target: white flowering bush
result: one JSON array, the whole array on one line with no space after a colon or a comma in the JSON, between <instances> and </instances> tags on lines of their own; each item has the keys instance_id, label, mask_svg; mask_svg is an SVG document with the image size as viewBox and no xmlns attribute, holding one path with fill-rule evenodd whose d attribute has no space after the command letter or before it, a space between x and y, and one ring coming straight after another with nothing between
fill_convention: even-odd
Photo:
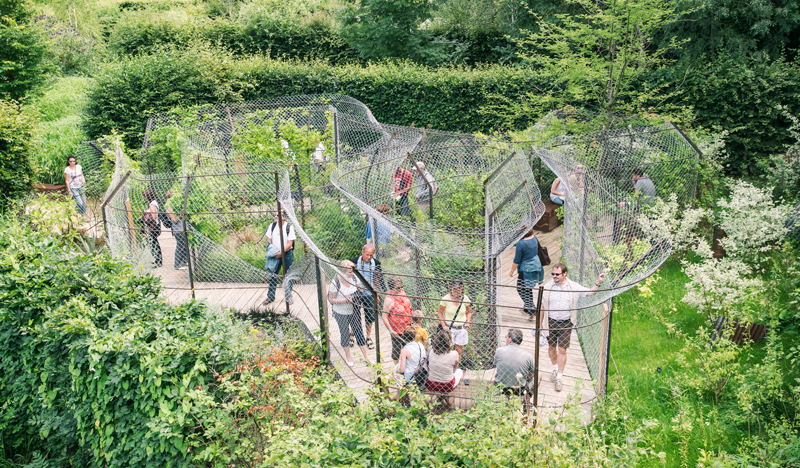
<instances>
[{"instance_id":1,"label":"white flowering bush","mask_svg":"<svg viewBox=\"0 0 800 468\"><path fill-rule=\"evenodd\" d=\"M764 262L773 251L780 247L780 241L784 238L786 231L784 224L789 212L789 207L777 205L773 201L770 190L760 189L746 182L740 181L734 181L731 185L731 191L730 200L720 199L717 204L720 210L718 217L720 228L725 231L726 237L720 240L720 244L725 250L728 255L750 265L758 266Z\"/></svg>"},{"instance_id":2,"label":"white flowering bush","mask_svg":"<svg viewBox=\"0 0 800 468\"><path fill-rule=\"evenodd\" d=\"M752 268L740 261L727 257L722 259L706 258L702 263L694 263L684 262L684 271L691 280L685 285L686 291L683 301L711 319L721 316L736 319L743 322L751 323L755 317L753 303L761 302L761 293L763 289L763 281L757 277L752 277Z\"/></svg>"},{"instance_id":3,"label":"white flowering bush","mask_svg":"<svg viewBox=\"0 0 800 468\"><path fill-rule=\"evenodd\" d=\"M673 255L683 258L691 251L703 258L711 258L712 250L707 240L696 231L701 221L709 219L711 212L707 209L687 209L680 207L675 194L670 194L668 200L657 199L656 203L645 213L639 214L638 221L644 231L652 233L655 237L668 239L673 247Z\"/></svg>"}]
</instances>

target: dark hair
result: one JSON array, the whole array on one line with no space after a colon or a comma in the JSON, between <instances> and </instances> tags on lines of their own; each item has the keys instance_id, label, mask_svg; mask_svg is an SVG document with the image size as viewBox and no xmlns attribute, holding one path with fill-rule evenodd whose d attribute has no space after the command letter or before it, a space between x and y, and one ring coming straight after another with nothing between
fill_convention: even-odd
<instances>
[{"instance_id":1,"label":"dark hair","mask_svg":"<svg viewBox=\"0 0 800 468\"><path fill-rule=\"evenodd\" d=\"M441 355L449 352L451 347L451 333L447 330L442 329L434 336L432 344L433 351L437 354Z\"/></svg>"},{"instance_id":2,"label":"dark hair","mask_svg":"<svg viewBox=\"0 0 800 468\"><path fill-rule=\"evenodd\" d=\"M521 330L519 329L510 329L508 333L508 337L511 338L512 343L517 344L521 344L523 340L523 334Z\"/></svg>"},{"instance_id":3,"label":"dark hair","mask_svg":"<svg viewBox=\"0 0 800 468\"><path fill-rule=\"evenodd\" d=\"M144 190L143 195L146 201L151 202L155 200L156 196L155 191L151 188L147 188L149 189Z\"/></svg>"},{"instance_id":4,"label":"dark hair","mask_svg":"<svg viewBox=\"0 0 800 468\"><path fill-rule=\"evenodd\" d=\"M402 287L402 279L396 276L392 276L387 280L388 288L391 289L397 289Z\"/></svg>"},{"instance_id":5,"label":"dark hair","mask_svg":"<svg viewBox=\"0 0 800 468\"><path fill-rule=\"evenodd\" d=\"M569 271L568 270L567 266L560 262L558 263L557 263L552 267L552 271L553 270L557 268L561 269L561 273L564 274L565 274Z\"/></svg>"},{"instance_id":6,"label":"dark hair","mask_svg":"<svg viewBox=\"0 0 800 468\"><path fill-rule=\"evenodd\" d=\"M68 168L70 159L75 159L75 160L77 164L77 157L73 155L71 155L67 157L67 166Z\"/></svg>"},{"instance_id":7,"label":"dark hair","mask_svg":"<svg viewBox=\"0 0 800 468\"><path fill-rule=\"evenodd\" d=\"M535 234L535 228L531 228L524 236L526 238Z\"/></svg>"},{"instance_id":8,"label":"dark hair","mask_svg":"<svg viewBox=\"0 0 800 468\"><path fill-rule=\"evenodd\" d=\"M400 336L404 343L408 343L414 340L416 335L416 328L410 325L408 325Z\"/></svg>"},{"instance_id":9,"label":"dark hair","mask_svg":"<svg viewBox=\"0 0 800 468\"><path fill-rule=\"evenodd\" d=\"M644 174L643 170L640 168L634 168L633 171L633 175L634 175L642 177Z\"/></svg>"}]
</instances>

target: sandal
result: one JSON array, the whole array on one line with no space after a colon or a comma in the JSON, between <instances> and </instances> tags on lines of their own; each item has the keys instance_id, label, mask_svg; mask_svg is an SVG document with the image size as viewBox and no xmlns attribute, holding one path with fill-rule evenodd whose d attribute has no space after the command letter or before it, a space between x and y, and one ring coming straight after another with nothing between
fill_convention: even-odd
<instances>
[{"instance_id":1,"label":"sandal","mask_svg":"<svg viewBox=\"0 0 800 468\"><path fill-rule=\"evenodd\" d=\"M370 350L374 350L375 348L375 346L373 341L371 338L367 338L366 341L367 348Z\"/></svg>"}]
</instances>

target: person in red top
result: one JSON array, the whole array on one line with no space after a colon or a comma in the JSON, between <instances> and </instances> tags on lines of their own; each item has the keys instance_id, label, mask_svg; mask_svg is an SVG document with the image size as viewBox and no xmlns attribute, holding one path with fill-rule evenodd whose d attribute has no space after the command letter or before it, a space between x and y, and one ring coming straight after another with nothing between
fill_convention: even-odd
<instances>
[{"instance_id":1,"label":"person in red top","mask_svg":"<svg viewBox=\"0 0 800 468\"><path fill-rule=\"evenodd\" d=\"M409 216L408 198L408 194L413 185L413 176L411 172L401 167L398 167L393 176L393 194L399 214L406 217Z\"/></svg>"},{"instance_id":2,"label":"person in red top","mask_svg":"<svg viewBox=\"0 0 800 468\"><path fill-rule=\"evenodd\" d=\"M406 328L411 324L412 316L412 309L410 301L402 287L402 281L399 277L393 276L387 280L388 289L387 295L384 301L382 317L382 321L391 334L392 346L392 357L396 365L399 360L401 351L406 343L402 336Z\"/></svg>"}]
</instances>

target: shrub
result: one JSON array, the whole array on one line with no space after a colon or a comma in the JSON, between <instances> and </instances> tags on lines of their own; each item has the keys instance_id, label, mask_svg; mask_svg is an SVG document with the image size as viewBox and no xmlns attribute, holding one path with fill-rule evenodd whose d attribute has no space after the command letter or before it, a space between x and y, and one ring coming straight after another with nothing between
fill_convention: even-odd
<instances>
[{"instance_id":1,"label":"shrub","mask_svg":"<svg viewBox=\"0 0 800 468\"><path fill-rule=\"evenodd\" d=\"M50 63L46 37L39 26L26 22L18 22L11 18L0 15L0 44L4 44L0 49L0 99L20 99L31 93L46 81L53 67Z\"/></svg>"},{"instance_id":2,"label":"shrub","mask_svg":"<svg viewBox=\"0 0 800 468\"><path fill-rule=\"evenodd\" d=\"M135 147L141 144L147 118L152 114L164 112L174 107L239 100L241 85L233 82L232 63L229 55L216 51L206 46L194 46L186 50L162 48L152 54L130 59L121 59L105 65L100 71L88 96L89 102L84 127L90 139L117 131L124 132L124 140L128 146Z\"/></svg>"},{"instance_id":3,"label":"shrub","mask_svg":"<svg viewBox=\"0 0 800 468\"><path fill-rule=\"evenodd\" d=\"M0 209L5 209L9 200L17 197L30 190L30 185L33 174L31 163L31 156L33 149L33 138L34 122L31 117L20 109L16 102L0 100L0 195Z\"/></svg>"},{"instance_id":4,"label":"shrub","mask_svg":"<svg viewBox=\"0 0 800 468\"><path fill-rule=\"evenodd\" d=\"M74 248L64 248L59 240L4 218L0 252L0 360L4 372L0 376L0 404L4 409L0 417L0 429L5 447L10 449L41 448L61 459L59 463L83 466L188 466L202 441L202 425L213 423L208 418L210 408L216 405L206 385L212 381L213 370L225 373L244 351L244 327L232 324L230 318L193 301L176 307L166 305L160 297L159 279L135 274L131 266L109 256L76 254Z\"/></svg>"}]
</instances>

